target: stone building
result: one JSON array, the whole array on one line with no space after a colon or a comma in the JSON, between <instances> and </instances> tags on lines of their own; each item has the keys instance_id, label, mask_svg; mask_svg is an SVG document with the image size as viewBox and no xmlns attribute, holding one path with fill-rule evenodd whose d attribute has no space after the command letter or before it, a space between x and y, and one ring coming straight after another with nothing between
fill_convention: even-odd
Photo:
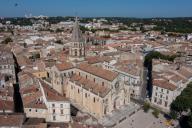
<instances>
[{"instance_id":1,"label":"stone building","mask_svg":"<svg viewBox=\"0 0 192 128\"><path fill-rule=\"evenodd\" d=\"M119 78L119 74L105 69L84 63L83 63L79 65L78 65L73 75L69 80L67 88L67 97L68 97L73 101L83 107L88 113L97 118L101 118L107 114L112 113L114 110L119 109L124 105L128 104L130 101L130 97L129 88L123 84Z\"/></svg>"},{"instance_id":2,"label":"stone building","mask_svg":"<svg viewBox=\"0 0 192 128\"><path fill-rule=\"evenodd\" d=\"M90 63L86 60L84 60L85 56L85 43L83 40L79 27L77 17L73 28L72 37L72 41L69 48L69 60L66 60L66 62L62 62L55 65L51 68L51 72L50 76L52 80L50 86L56 90L61 94L65 95L71 102L71 104L79 109L88 113L98 119L103 117L108 114L110 114L114 111L129 103L130 103L130 93L129 86L126 86L120 78L119 73L102 68L102 66L98 66L93 64L87 64Z\"/></svg>"},{"instance_id":3,"label":"stone building","mask_svg":"<svg viewBox=\"0 0 192 128\"><path fill-rule=\"evenodd\" d=\"M60 63L55 65L51 68L51 76L49 77L53 78L51 80L51 84L52 88L53 88L58 92L63 95L65 95L66 90L65 92L67 81L67 79L73 74L74 66L73 67L72 63L68 62L62 62L64 63Z\"/></svg>"},{"instance_id":4,"label":"stone building","mask_svg":"<svg viewBox=\"0 0 192 128\"><path fill-rule=\"evenodd\" d=\"M13 55L10 51L6 50L1 47L0 48L0 73L5 75L6 81L8 80L12 80L15 81L15 71L14 62Z\"/></svg>"},{"instance_id":5,"label":"stone building","mask_svg":"<svg viewBox=\"0 0 192 128\"><path fill-rule=\"evenodd\" d=\"M72 35L71 44L69 48L69 59L72 61L76 60L80 61L84 60L85 54L85 44L84 40L82 36L81 29L80 31L79 24L77 18L76 18L73 28Z\"/></svg>"},{"instance_id":6,"label":"stone building","mask_svg":"<svg viewBox=\"0 0 192 128\"><path fill-rule=\"evenodd\" d=\"M70 104L69 100L61 95L42 80L38 80L38 84L32 85L25 87L20 90L22 97L23 105L24 109L24 113L25 113L27 118L42 118L46 120L46 122L55 122L53 123L63 122L67 123L71 120L70 111Z\"/></svg>"}]
</instances>

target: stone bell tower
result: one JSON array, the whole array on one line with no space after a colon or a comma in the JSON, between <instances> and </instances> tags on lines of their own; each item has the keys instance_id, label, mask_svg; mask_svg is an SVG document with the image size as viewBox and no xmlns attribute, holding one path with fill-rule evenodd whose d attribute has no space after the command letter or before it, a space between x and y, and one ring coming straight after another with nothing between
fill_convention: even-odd
<instances>
[{"instance_id":1,"label":"stone bell tower","mask_svg":"<svg viewBox=\"0 0 192 128\"><path fill-rule=\"evenodd\" d=\"M76 17L73 28L71 42L69 49L69 59L72 61L83 61L85 56L85 42L82 36L82 33L80 29L79 24L77 17Z\"/></svg>"}]
</instances>

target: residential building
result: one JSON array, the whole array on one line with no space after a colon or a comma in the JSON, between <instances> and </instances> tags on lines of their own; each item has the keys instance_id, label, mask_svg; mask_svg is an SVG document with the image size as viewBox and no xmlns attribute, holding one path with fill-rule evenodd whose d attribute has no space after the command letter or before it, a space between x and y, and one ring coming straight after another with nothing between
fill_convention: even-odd
<instances>
[{"instance_id":1,"label":"residential building","mask_svg":"<svg viewBox=\"0 0 192 128\"><path fill-rule=\"evenodd\" d=\"M151 103L155 106L166 112L169 112L170 108L170 106L172 102L178 95L179 94L177 88L174 84L169 83L167 80L161 79L159 80L154 80L153 83L153 89Z\"/></svg>"},{"instance_id":2,"label":"residential building","mask_svg":"<svg viewBox=\"0 0 192 128\"><path fill-rule=\"evenodd\" d=\"M5 49L1 47L0 48L0 73L5 75L6 81L8 80L12 80L15 81L15 67L14 63L15 64L14 62L13 55L10 51L11 51L11 49L7 50L9 49Z\"/></svg>"},{"instance_id":3,"label":"residential building","mask_svg":"<svg viewBox=\"0 0 192 128\"><path fill-rule=\"evenodd\" d=\"M23 87L20 91L21 93L23 102L24 110L25 113L27 118L42 118L46 120L46 122L68 122L71 120L70 111L70 103L68 99L64 97L51 87L45 82L41 80L37 79L36 82L28 86Z\"/></svg>"},{"instance_id":4,"label":"residential building","mask_svg":"<svg viewBox=\"0 0 192 128\"><path fill-rule=\"evenodd\" d=\"M70 107L70 103L68 99L62 96L48 85L45 83L41 81L40 82L40 88L42 92L43 98L44 101L47 108L48 108L47 113L46 121L49 122L69 122L71 119Z\"/></svg>"}]
</instances>

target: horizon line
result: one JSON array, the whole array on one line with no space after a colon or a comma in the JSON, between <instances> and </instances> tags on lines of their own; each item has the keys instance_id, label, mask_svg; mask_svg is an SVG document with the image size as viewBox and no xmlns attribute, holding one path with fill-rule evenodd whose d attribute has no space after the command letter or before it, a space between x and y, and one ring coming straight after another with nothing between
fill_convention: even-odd
<instances>
[{"instance_id":1,"label":"horizon line","mask_svg":"<svg viewBox=\"0 0 192 128\"><path fill-rule=\"evenodd\" d=\"M164 19L162 18L167 19L182 18L192 18L192 16L164 16L166 17L161 16L157 17L159 16L155 17L136 17L122 16L78 16L76 17L82 18L126 18L141 19ZM51 17L74 17L76 16L58 16L60 15L56 16L49 16L43 15L39 15L37 16L33 16L28 18L32 18L40 16ZM8 16L6 17L0 17L1 18L27 18L24 16Z\"/></svg>"}]
</instances>

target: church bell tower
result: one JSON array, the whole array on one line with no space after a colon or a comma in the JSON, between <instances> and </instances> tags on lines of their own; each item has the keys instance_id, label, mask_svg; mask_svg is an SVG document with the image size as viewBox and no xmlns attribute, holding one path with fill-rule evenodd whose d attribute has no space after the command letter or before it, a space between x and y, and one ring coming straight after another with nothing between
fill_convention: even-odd
<instances>
[{"instance_id":1,"label":"church bell tower","mask_svg":"<svg viewBox=\"0 0 192 128\"><path fill-rule=\"evenodd\" d=\"M82 36L82 33L80 29L79 24L77 17L76 17L73 28L71 42L69 49L69 59L72 61L83 61L85 56L85 42Z\"/></svg>"}]
</instances>

